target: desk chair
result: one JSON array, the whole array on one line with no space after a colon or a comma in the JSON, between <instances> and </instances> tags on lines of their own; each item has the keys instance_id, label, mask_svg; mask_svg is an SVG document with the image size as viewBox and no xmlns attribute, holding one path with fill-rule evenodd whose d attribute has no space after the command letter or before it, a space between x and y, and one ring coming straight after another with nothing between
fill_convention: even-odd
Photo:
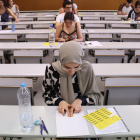
<instances>
[{"instance_id":1,"label":"desk chair","mask_svg":"<svg viewBox=\"0 0 140 140\"><path fill-rule=\"evenodd\" d=\"M110 15L114 16L114 12L101 12L98 14L103 15Z\"/></svg>"},{"instance_id":2,"label":"desk chair","mask_svg":"<svg viewBox=\"0 0 140 140\"><path fill-rule=\"evenodd\" d=\"M121 41L124 42L140 42L140 35L138 34L121 34Z\"/></svg>"},{"instance_id":3,"label":"desk chair","mask_svg":"<svg viewBox=\"0 0 140 140\"><path fill-rule=\"evenodd\" d=\"M140 50L135 50L135 63L140 63Z\"/></svg>"},{"instance_id":4,"label":"desk chair","mask_svg":"<svg viewBox=\"0 0 140 140\"><path fill-rule=\"evenodd\" d=\"M37 16L37 13L24 13L25 16Z\"/></svg>"},{"instance_id":5,"label":"desk chair","mask_svg":"<svg viewBox=\"0 0 140 140\"><path fill-rule=\"evenodd\" d=\"M49 29L50 28L50 24L41 24L43 25L36 24L38 25L33 25L33 29Z\"/></svg>"},{"instance_id":6,"label":"desk chair","mask_svg":"<svg viewBox=\"0 0 140 140\"><path fill-rule=\"evenodd\" d=\"M88 16L90 17L86 16L84 16L80 18L82 19L80 20L93 20L91 21L95 20L93 21L99 21L100 19L100 17L94 17Z\"/></svg>"},{"instance_id":7,"label":"desk chair","mask_svg":"<svg viewBox=\"0 0 140 140\"><path fill-rule=\"evenodd\" d=\"M51 17L47 16L45 18L45 14L44 17L39 17L38 16L37 21L55 21L55 17Z\"/></svg>"},{"instance_id":8,"label":"desk chair","mask_svg":"<svg viewBox=\"0 0 140 140\"><path fill-rule=\"evenodd\" d=\"M131 29L131 26L128 24L112 24L111 27L113 29Z\"/></svg>"},{"instance_id":9,"label":"desk chair","mask_svg":"<svg viewBox=\"0 0 140 140\"><path fill-rule=\"evenodd\" d=\"M85 40L89 41L93 41L106 42L112 42L112 34L86 34L86 36Z\"/></svg>"},{"instance_id":10,"label":"desk chair","mask_svg":"<svg viewBox=\"0 0 140 140\"><path fill-rule=\"evenodd\" d=\"M11 58L11 62L13 62L15 64L39 64L37 63L42 64L43 52L42 50L19 50L17 51L13 51L13 56Z\"/></svg>"},{"instance_id":11,"label":"desk chair","mask_svg":"<svg viewBox=\"0 0 140 140\"><path fill-rule=\"evenodd\" d=\"M104 105L139 105L140 103L140 78L106 78L105 83L105 92L104 101Z\"/></svg>"},{"instance_id":12,"label":"desk chair","mask_svg":"<svg viewBox=\"0 0 140 140\"><path fill-rule=\"evenodd\" d=\"M95 63L124 63L125 53L125 51L123 50L95 50Z\"/></svg>"},{"instance_id":13,"label":"desk chair","mask_svg":"<svg viewBox=\"0 0 140 140\"><path fill-rule=\"evenodd\" d=\"M49 38L49 35L47 34L26 34L25 37L25 41L28 42L48 42Z\"/></svg>"},{"instance_id":14,"label":"desk chair","mask_svg":"<svg viewBox=\"0 0 140 140\"><path fill-rule=\"evenodd\" d=\"M54 61L58 61L59 59L59 50L55 49L54 52ZM85 58L85 51L83 49L83 55Z\"/></svg>"},{"instance_id":15,"label":"desk chair","mask_svg":"<svg viewBox=\"0 0 140 140\"><path fill-rule=\"evenodd\" d=\"M17 42L17 35L9 35L3 34L5 35L0 35L0 42Z\"/></svg>"},{"instance_id":16,"label":"desk chair","mask_svg":"<svg viewBox=\"0 0 140 140\"><path fill-rule=\"evenodd\" d=\"M6 63L5 62L3 51L0 51L0 64Z\"/></svg>"},{"instance_id":17,"label":"desk chair","mask_svg":"<svg viewBox=\"0 0 140 140\"><path fill-rule=\"evenodd\" d=\"M32 17L19 17L18 20L23 22L26 21L33 21L35 19Z\"/></svg>"},{"instance_id":18,"label":"desk chair","mask_svg":"<svg viewBox=\"0 0 140 140\"><path fill-rule=\"evenodd\" d=\"M105 17L104 20L109 21L121 21L121 18L115 17Z\"/></svg>"},{"instance_id":19,"label":"desk chair","mask_svg":"<svg viewBox=\"0 0 140 140\"><path fill-rule=\"evenodd\" d=\"M83 28L88 29L105 29L105 24L85 24L85 27Z\"/></svg>"},{"instance_id":20,"label":"desk chair","mask_svg":"<svg viewBox=\"0 0 140 140\"><path fill-rule=\"evenodd\" d=\"M33 92L33 84L32 79L18 78L0 78L0 105L18 105L17 92L17 91L20 87L21 82L22 83L26 83L27 88L29 88L31 93L31 104L34 105Z\"/></svg>"}]
</instances>

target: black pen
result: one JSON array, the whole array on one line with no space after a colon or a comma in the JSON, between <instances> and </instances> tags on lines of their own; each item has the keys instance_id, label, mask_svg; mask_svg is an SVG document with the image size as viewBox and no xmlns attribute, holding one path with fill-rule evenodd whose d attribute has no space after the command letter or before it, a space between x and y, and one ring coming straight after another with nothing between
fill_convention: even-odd
<instances>
[{"instance_id":1,"label":"black pen","mask_svg":"<svg viewBox=\"0 0 140 140\"><path fill-rule=\"evenodd\" d=\"M43 120L42 119L42 123L45 128L46 133L49 134L47 129L45 125Z\"/></svg>"}]
</instances>

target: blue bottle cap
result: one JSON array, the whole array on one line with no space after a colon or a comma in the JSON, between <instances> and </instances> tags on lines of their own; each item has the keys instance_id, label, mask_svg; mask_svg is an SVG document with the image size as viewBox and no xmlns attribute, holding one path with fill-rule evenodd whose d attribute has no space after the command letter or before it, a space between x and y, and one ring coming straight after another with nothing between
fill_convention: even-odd
<instances>
[{"instance_id":1,"label":"blue bottle cap","mask_svg":"<svg viewBox=\"0 0 140 140\"><path fill-rule=\"evenodd\" d=\"M22 87L26 87L26 84L25 83L21 83L20 86Z\"/></svg>"}]
</instances>

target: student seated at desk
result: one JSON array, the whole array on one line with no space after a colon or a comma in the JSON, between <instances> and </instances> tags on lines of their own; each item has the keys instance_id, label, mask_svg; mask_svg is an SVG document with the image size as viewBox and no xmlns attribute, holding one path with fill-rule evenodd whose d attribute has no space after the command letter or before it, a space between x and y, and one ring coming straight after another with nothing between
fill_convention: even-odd
<instances>
[{"instance_id":1,"label":"student seated at desk","mask_svg":"<svg viewBox=\"0 0 140 140\"><path fill-rule=\"evenodd\" d=\"M46 67L44 80L43 81L43 89L44 91L43 96L47 105L54 105L59 106L58 111L64 115L65 110L67 112L69 116L72 116L74 112L75 113L79 113L81 110L81 105L96 105L100 104L100 101L101 95L96 83L95 76L92 66L88 61L84 61L82 60L83 56L83 50L79 42L70 41L72 42L67 42L65 43L60 47L59 56L60 61L54 62Z\"/></svg>"},{"instance_id":2,"label":"student seated at desk","mask_svg":"<svg viewBox=\"0 0 140 140\"><path fill-rule=\"evenodd\" d=\"M19 22L19 20L17 18L9 8L7 8L7 5L6 0L0 0L0 12L1 18L1 22L8 22L9 20L9 15L11 15L15 20L15 22ZM8 29L8 25L2 25L2 30L7 30Z\"/></svg>"},{"instance_id":3,"label":"student seated at desk","mask_svg":"<svg viewBox=\"0 0 140 140\"><path fill-rule=\"evenodd\" d=\"M83 40L81 29L81 28L80 24L75 23L74 20L74 14L71 12L67 12L65 15L64 19L64 23L61 23L59 24L57 29L56 30L55 39L57 42L61 42L72 41L82 42Z\"/></svg>"},{"instance_id":4,"label":"student seated at desk","mask_svg":"<svg viewBox=\"0 0 140 140\"><path fill-rule=\"evenodd\" d=\"M19 9L18 5L14 4L13 0L7 0L8 6L8 8L10 8L14 14L14 15L18 16L19 14Z\"/></svg>"},{"instance_id":5,"label":"student seated at desk","mask_svg":"<svg viewBox=\"0 0 140 140\"><path fill-rule=\"evenodd\" d=\"M140 20L140 1L138 1L140 0L136 1L135 5L135 9L130 11L129 15L128 16L128 20L131 20L131 14L134 10L135 16L135 20L138 21ZM131 24L131 27L136 29L137 27L137 25L135 24Z\"/></svg>"},{"instance_id":6,"label":"student seated at desk","mask_svg":"<svg viewBox=\"0 0 140 140\"><path fill-rule=\"evenodd\" d=\"M72 10L73 8L72 12L77 15L78 15L77 5L74 3L73 4L73 0L63 0L65 1L63 2L68 1L72 2ZM64 13L65 12L64 8L64 4L63 6L60 10L60 14Z\"/></svg>"},{"instance_id":7,"label":"student seated at desk","mask_svg":"<svg viewBox=\"0 0 140 140\"><path fill-rule=\"evenodd\" d=\"M61 14L58 15L56 19L56 21L55 28L56 26L56 29L59 24L64 22L64 17L67 12L72 12L72 2L68 1L65 1L63 4L63 5L65 12ZM80 23L78 16L74 14L74 20L75 22L80 24L79 21Z\"/></svg>"},{"instance_id":8,"label":"student seated at desk","mask_svg":"<svg viewBox=\"0 0 140 140\"><path fill-rule=\"evenodd\" d=\"M118 10L117 15L128 15L130 11L134 9L134 5L132 4L133 0L126 0L126 2L120 5Z\"/></svg>"}]
</instances>

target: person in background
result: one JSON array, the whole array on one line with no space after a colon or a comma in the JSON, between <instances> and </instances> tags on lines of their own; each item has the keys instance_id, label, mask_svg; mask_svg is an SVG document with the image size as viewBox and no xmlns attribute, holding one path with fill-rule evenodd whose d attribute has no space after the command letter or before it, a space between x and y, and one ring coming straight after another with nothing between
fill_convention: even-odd
<instances>
[{"instance_id":1,"label":"person in background","mask_svg":"<svg viewBox=\"0 0 140 140\"><path fill-rule=\"evenodd\" d=\"M19 22L19 20L17 18L9 8L6 7L8 7L6 1L7 0L0 0L0 12L1 18L1 22L8 22L9 20L9 16L10 14L13 18L14 20L15 18L15 22ZM8 25L2 25L2 30L7 30L8 29Z\"/></svg>"},{"instance_id":2,"label":"person in background","mask_svg":"<svg viewBox=\"0 0 140 140\"><path fill-rule=\"evenodd\" d=\"M11 9L14 14L18 17L19 15L19 9L18 5L14 4L13 0L7 0L8 8Z\"/></svg>"},{"instance_id":3,"label":"person in background","mask_svg":"<svg viewBox=\"0 0 140 140\"><path fill-rule=\"evenodd\" d=\"M63 23L64 21L64 17L67 12L72 12L72 3L70 1L66 1L63 3L65 12L61 14L58 15L56 19L56 22L55 27L58 28L56 27L60 24L58 23ZM80 21L77 15L74 14L74 21L75 23L79 23L80 25Z\"/></svg>"},{"instance_id":4,"label":"person in background","mask_svg":"<svg viewBox=\"0 0 140 140\"><path fill-rule=\"evenodd\" d=\"M63 0L65 1L63 2L68 1L72 2L72 5L73 9L72 7L72 12L77 15L78 15L78 9L76 4L74 2L73 4L73 0ZM60 14L64 13L65 12L64 8L64 4L63 6L60 10Z\"/></svg>"},{"instance_id":5,"label":"person in background","mask_svg":"<svg viewBox=\"0 0 140 140\"><path fill-rule=\"evenodd\" d=\"M133 0L126 0L126 2L121 4L119 7L117 14L118 15L128 15L130 11L134 9L134 5L132 4Z\"/></svg>"},{"instance_id":6,"label":"person in background","mask_svg":"<svg viewBox=\"0 0 140 140\"><path fill-rule=\"evenodd\" d=\"M45 103L49 106L58 106L58 110L64 117L66 111L69 117L73 117L73 113L78 113L82 110L81 106L84 105L99 105L101 104L102 96L97 86L95 76L92 65L87 61L83 60L83 50L80 43L75 41L71 41L69 42L65 42L60 48L59 53L59 57L60 61L54 62L46 67L45 74L42 87L44 92L43 95L44 100L45 98Z\"/></svg>"},{"instance_id":7,"label":"person in background","mask_svg":"<svg viewBox=\"0 0 140 140\"><path fill-rule=\"evenodd\" d=\"M59 24L57 30L56 28L55 41L59 42L63 42L72 41L82 42L83 40L81 29L81 28L80 24L75 23L74 20L74 14L71 12L67 12L65 15L64 19L64 23L61 23Z\"/></svg>"},{"instance_id":8,"label":"person in background","mask_svg":"<svg viewBox=\"0 0 140 140\"><path fill-rule=\"evenodd\" d=\"M130 11L128 16L128 20L132 19L131 18L131 15L134 10L135 16L135 20L139 21L140 19L140 0L139 0L137 1L136 1L135 5L135 9Z\"/></svg>"}]
</instances>

